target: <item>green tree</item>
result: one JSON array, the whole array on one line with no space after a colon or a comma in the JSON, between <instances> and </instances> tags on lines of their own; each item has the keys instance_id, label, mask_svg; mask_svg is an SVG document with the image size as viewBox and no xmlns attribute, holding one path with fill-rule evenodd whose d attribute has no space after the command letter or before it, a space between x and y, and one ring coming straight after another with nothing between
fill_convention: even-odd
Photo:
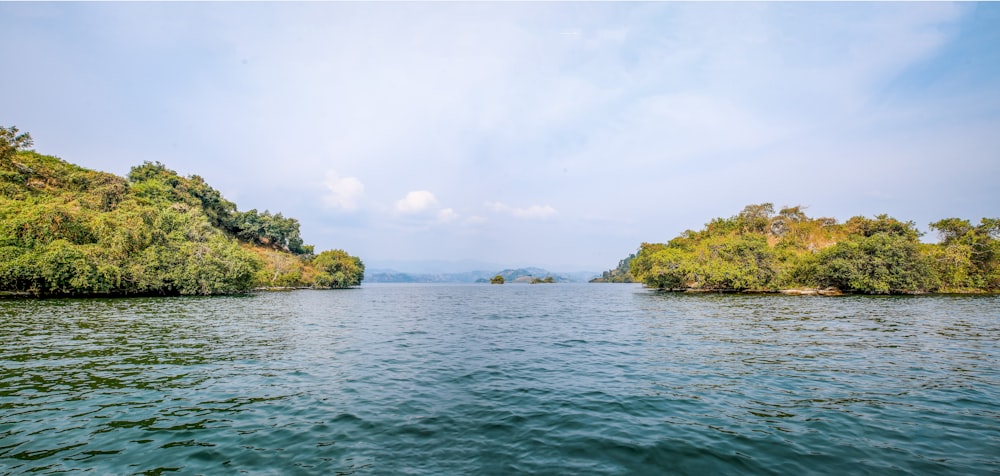
<instances>
[{"instance_id":1,"label":"green tree","mask_svg":"<svg viewBox=\"0 0 1000 476\"><path fill-rule=\"evenodd\" d=\"M937 287L937 278L927 258L920 252L919 233L912 222L901 222L883 214L872 220L861 217L854 217L846 223L856 231L847 240L825 249L819 255L818 274L822 283L848 291L875 294L910 293L931 291Z\"/></svg>"},{"instance_id":2,"label":"green tree","mask_svg":"<svg viewBox=\"0 0 1000 476\"><path fill-rule=\"evenodd\" d=\"M695 268L694 254L681 242L676 239L667 244L642 243L636 256L631 262L630 271L634 279L643 283L647 286L662 289L680 289L694 286L694 284L698 279L698 274Z\"/></svg>"},{"instance_id":3,"label":"green tree","mask_svg":"<svg viewBox=\"0 0 1000 476\"><path fill-rule=\"evenodd\" d=\"M18 128L14 126L8 127L4 127L0 126L0 163L10 163L18 151L30 148L33 144L33 140L28 132L18 134Z\"/></svg>"},{"instance_id":4,"label":"green tree","mask_svg":"<svg viewBox=\"0 0 1000 476\"><path fill-rule=\"evenodd\" d=\"M316 269L315 286L325 288L346 288L360 285L364 277L364 265L360 259L350 255L344 251L339 249L324 251L312 259L312 264Z\"/></svg>"},{"instance_id":5,"label":"green tree","mask_svg":"<svg viewBox=\"0 0 1000 476\"><path fill-rule=\"evenodd\" d=\"M181 294L229 294L249 291L252 286L256 274L262 265L257 257L244 250L238 244L220 235L212 238L205 242L189 242L182 245L181 252L186 258L183 265L174 272L172 278Z\"/></svg>"},{"instance_id":6,"label":"green tree","mask_svg":"<svg viewBox=\"0 0 1000 476\"><path fill-rule=\"evenodd\" d=\"M708 244L710 252L703 256L704 286L713 289L750 290L766 290L772 287L772 281L775 275L773 267L773 254L764 237L759 235L745 235L739 237Z\"/></svg>"},{"instance_id":7,"label":"green tree","mask_svg":"<svg viewBox=\"0 0 1000 476\"><path fill-rule=\"evenodd\" d=\"M736 218L739 225L743 233L754 233L761 234L766 232L770 219L774 212L774 207L772 203L747 205Z\"/></svg>"},{"instance_id":8,"label":"green tree","mask_svg":"<svg viewBox=\"0 0 1000 476\"><path fill-rule=\"evenodd\" d=\"M931 228L937 230L941 239L940 244L928 250L928 254L941 279L942 289L949 291L961 291L981 289L992 290L1000 288L1000 242L997 238L1000 231L1000 219L983 218L978 225L973 225L967 220L956 218L946 218L930 224Z\"/></svg>"},{"instance_id":9,"label":"green tree","mask_svg":"<svg viewBox=\"0 0 1000 476\"><path fill-rule=\"evenodd\" d=\"M496 275L490 279L490 283L493 284L505 284L505 278L501 275Z\"/></svg>"}]
</instances>

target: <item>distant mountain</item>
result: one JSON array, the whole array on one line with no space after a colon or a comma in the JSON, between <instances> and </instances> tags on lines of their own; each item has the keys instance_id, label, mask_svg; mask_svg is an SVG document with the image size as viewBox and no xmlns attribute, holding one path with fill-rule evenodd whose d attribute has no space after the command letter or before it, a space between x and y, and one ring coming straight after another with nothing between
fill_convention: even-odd
<instances>
[{"instance_id":1,"label":"distant mountain","mask_svg":"<svg viewBox=\"0 0 1000 476\"><path fill-rule=\"evenodd\" d=\"M413 273L401 272L390 269L374 269L366 273L366 277L367 282L376 283L472 283L480 279L491 277L496 274L488 271L470 271L454 273Z\"/></svg>"},{"instance_id":2,"label":"distant mountain","mask_svg":"<svg viewBox=\"0 0 1000 476\"><path fill-rule=\"evenodd\" d=\"M488 283L491 278L497 275L503 276L506 282L530 282L533 277L541 279L552 276L555 282L585 282L598 274L591 272L554 273L544 269L535 267L527 268L507 269L500 271L493 271L479 270L459 272L423 273L402 272L392 269L371 269L365 273L365 282L374 283Z\"/></svg>"},{"instance_id":3,"label":"distant mountain","mask_svg":"<svg viewBox=\"0 0 1000 476\"><path fill-rule=\"evenodd\" d=\"M486 262L468 259L460 260L392 260L366 259L366 265L369 269L410 274L427 274L431 275L442 274L460 274L470 272L470 270L496 270L505 268L503 264Z\"/></svg>"}]
</instances>

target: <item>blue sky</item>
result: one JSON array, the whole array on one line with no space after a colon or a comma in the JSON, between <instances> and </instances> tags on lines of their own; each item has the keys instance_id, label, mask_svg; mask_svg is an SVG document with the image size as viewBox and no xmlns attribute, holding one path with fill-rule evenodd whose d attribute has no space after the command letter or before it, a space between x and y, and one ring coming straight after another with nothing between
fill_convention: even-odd
<instances>
[{"instance_id":1,"label":"blue sky","mask_svg":"<svg viewBox=\"0 0 1000 476\"><path fill-rule=\"evenodd\" d=\"M541 266L564 271L608 269L645 241L663 241L755 202L806 206L808 215L839 218L884 213L919 224L953 216L973 219L1000 214L1000 4L982 3L240 3L0 3L0 52L6 63L0 78L0 123L32 132L36 149L87 167L122 174L146 160L160 161L184 175L199 174L242 209L267 209L300 219L305 240L320 249L343 248L374 266L400 260L476 260L508 266Z\"/></svg>"}]
</instances>

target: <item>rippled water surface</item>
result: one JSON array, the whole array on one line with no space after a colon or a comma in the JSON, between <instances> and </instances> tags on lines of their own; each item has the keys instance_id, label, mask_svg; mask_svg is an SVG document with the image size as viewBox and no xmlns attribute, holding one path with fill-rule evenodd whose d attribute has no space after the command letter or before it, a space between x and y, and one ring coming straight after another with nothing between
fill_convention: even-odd
<instances>
[{"instance_id":1,"label":"rippled water surface","mask_svg":"<svg viewBox=\"0 0 1000 476\"><path fill-rule=\"evenodd\" d=\"M268 293L245 297L94 300L0 300L0 473L90 471L96 474L226 473L305 474L900 474L996 474L1000 466L1000 297L811 297L661 294L630 285L556 285L367 285L357 290Z\"/></svg>"}]
</instances>

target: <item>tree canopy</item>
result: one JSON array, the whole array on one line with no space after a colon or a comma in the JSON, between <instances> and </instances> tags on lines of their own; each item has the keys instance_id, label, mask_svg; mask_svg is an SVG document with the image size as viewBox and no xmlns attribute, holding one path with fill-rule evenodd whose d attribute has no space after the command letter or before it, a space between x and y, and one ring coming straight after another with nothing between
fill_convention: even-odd
<instances>
[{"instance_id":1,"label":"tree canopy","mask_svg":"<svg viewBox=\"0 0 1000 476\"><path fill-rule=\"evenodd\" d=\"M24 133L18 134L19 130L15 127L4 127L0 126L0 163L6 163L12 160L17 151L27 149L33 145L33 141L29 133Z\"/></svg>"}]
</instances>

